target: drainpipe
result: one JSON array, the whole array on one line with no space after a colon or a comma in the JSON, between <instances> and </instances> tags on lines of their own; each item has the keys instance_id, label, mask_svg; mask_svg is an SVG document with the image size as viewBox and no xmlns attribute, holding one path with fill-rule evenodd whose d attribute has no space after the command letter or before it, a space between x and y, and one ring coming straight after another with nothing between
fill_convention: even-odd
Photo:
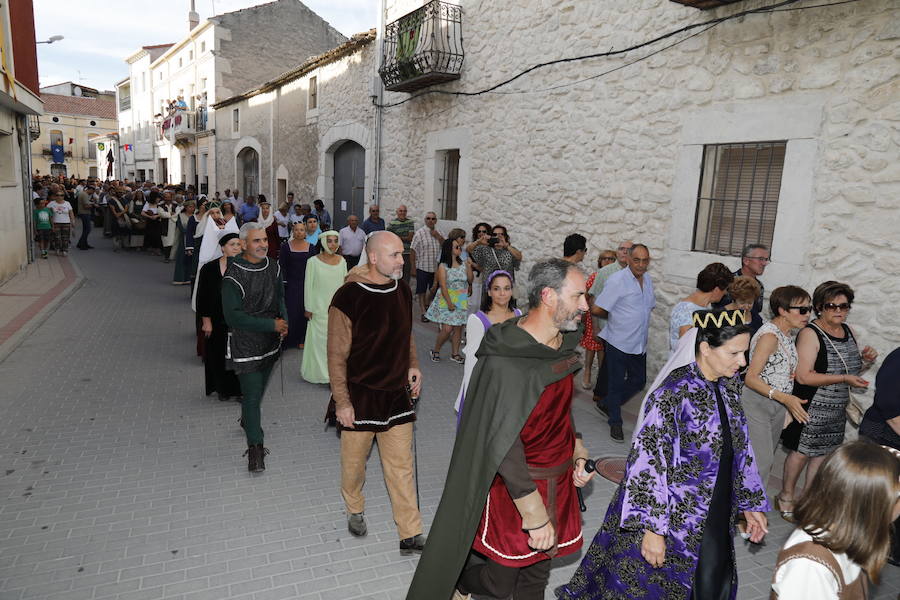
<instances>
[{"instance_id":1,"label":"drainpipe","mask_svg":"<svg viewBox=\"0 0 900 600\"><path fill-rule=\"evenodd\" d=\"M24 217L26 236L26 260L29 264L35 260L34 245L32 241L33 221L32 180L31 140L28 116L24 114L18 114L15 118L20 158L20 169L22 180Z\"/></svg>"},{"instance_id":2,"label":"drainpipe","mask_svg":"<svg viewBox=\"0 0 900 600\"><path fill-rule=\"evenodd\" d=\"M372 204L381 205L380 193L381 187L381 154L383 110L380 106L383 101L383 85L378 72L383 62L383 37L386 19L386 0L379 0L379 13L377 26L375 51L376 69L372 79L371 98L375 105L374 166L374 177L372 199Z\"/></svg>"}]
</instances>

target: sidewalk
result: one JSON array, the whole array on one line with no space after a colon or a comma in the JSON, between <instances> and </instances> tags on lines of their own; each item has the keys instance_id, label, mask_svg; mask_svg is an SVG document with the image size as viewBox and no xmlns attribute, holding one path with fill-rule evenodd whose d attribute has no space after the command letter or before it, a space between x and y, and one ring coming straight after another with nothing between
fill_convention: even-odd
<instances>
[{"instance_id":1,"label":"sidewalk","mask_svg":"<svg viewBox=\"0 0 900 600\"><path fill-rule=\"evenodd\" d=\"M50 256L47 260L39 258L0 287L0 363L4 360L21 342L67 298L81 286L83 279L77 267L66 257Z\"/></svg>"}]
</instances>

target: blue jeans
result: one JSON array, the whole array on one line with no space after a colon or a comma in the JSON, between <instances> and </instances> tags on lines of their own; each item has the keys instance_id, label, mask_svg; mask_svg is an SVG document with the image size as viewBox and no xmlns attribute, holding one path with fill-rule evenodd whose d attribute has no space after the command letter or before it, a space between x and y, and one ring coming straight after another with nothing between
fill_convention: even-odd
<instances>
[{"instance_id":1,"label":"blue jeans","mask_svg":"<svg viewBox=\"0 0 900 600\"><path fill-rule=\"evenodd\" d=\"M608 421L610 425L622 425L621 406L638 392L642 390L646 383L646 354L627 354L606 342L606 354L605 359L608 371L608 393L604 403L608 410L609 416Z\"/></svg>"},{"instance_id":2,"label":"blue jeans","mask_svg":"<svg viewBox=\"0 0 900 600\"><path fill-rule=\"evenodd\" d=\"M80 248L86 248L88 245L88 236L92 228L91 218L91 214L79 214L78 216L81 221L82 229L81 235L77 245Z\"/></svg>"}]
</instances>

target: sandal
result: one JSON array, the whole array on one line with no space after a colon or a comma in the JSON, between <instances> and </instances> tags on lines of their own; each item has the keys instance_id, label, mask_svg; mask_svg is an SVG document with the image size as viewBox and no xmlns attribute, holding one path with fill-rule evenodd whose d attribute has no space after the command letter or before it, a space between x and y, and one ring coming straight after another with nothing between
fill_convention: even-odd
<instances>
[{"instance_id":1,"label":"sandal","mask_svg":"<svg viewBox=\"0 0 900 600\"><path fill-rule=\"evenodd\" d=\"M429 350L432 363L433 362L440 362L440 353L433 350Z\"/></svg>"},{"instance_id":2,"label":"sandal","mask_svg":"<svg viewBox=\"0 0 900 600\"><path fill-rule=\"evenodd\" d=\"M459 364L464 364L465 361L464 357L458 354L452 354L450 357L451 360Z\"/></svg>"},{"instance_id":3,"label":"sandal","mask_svg":"<svg viewBox=\"0 0 900 600\"><path fill-rule=\"evenodd\" d=\"M778 510L782 518L790 523L794 523L793 510L794 500L786 500L781 497L780 493L773 498L776 510ZM789 509L784 507L789 504Z\"/></svg>"}]
</instances>

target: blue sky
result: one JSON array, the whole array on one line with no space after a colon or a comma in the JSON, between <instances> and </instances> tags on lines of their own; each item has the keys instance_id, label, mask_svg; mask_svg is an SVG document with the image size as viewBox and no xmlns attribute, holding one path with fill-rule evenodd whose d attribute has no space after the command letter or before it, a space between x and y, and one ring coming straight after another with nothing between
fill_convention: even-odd
<instances>
[{"instance_id":1,"label":"blue sky","mask_svg":"<svg viewBox=\"0 0 900 600\"><path fill-rule=\"evenodd\" d=\"M37 40L45 40L54 35L63 35L66 39L50 44L38 44L40 82L42 86L67 81L75 81L94 88L111 90L116 82L127 76L127 65L123 60L141 46L175 42L186 35L190 0L34 0L35 23ZM378 0L304 0L305 4L343 34L349 36L376 26ZM201 20L211 16L265 3L271 0L196 0L196 8Z\"/></svg>"}]
</instances>

